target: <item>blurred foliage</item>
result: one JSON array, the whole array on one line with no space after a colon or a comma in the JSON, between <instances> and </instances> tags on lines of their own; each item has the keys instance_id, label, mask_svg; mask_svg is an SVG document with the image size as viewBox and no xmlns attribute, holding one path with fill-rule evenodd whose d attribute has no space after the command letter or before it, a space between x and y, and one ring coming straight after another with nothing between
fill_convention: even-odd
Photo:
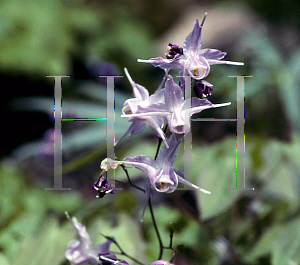
<instances>
[{"instance_id":1,"label":"blurred foliage","mask_svg":"<svg viewBox=\"0 0 300 265\"><path fill-rule=\"evenodd\" d=\"M70 1L47 1L31 0L26 2L19 0L1 1L1 44L0 48L1 54L0 58L1 67L7 71L10 70L26 71L28 73L35 73L53 75L66 75L69 71L69 67L68 63L70 54L78 49L78 34L84 34L84 37L88 37L99 29L100 24L99 19L91 9L84 7L78 0L73 3Z\"/></svg>"},{"instance_id":2,"label":"blurred foliage","mask_svg":"<svg viewBox=\"0 0 300 265\"><path fill-rule=\"evenodd\" d=\"M300 165L300 113L299 109L300 91L300 51L296 39L299 29L298 2L256 1L245 1L266 19L267 30L250 30L241 34L232 49L233 60L246 62L244 67L213 66L207 80L215 85L211 102L233 102L230 107L203 112L193 118L202 117L235 118L236 79L227 77L231 75L254 75L245 79L246 152L245 157L247 187L254 187L254 191L228 190L235 187L236 163L236 123L218 122L193 122L193 183L211 191L211 195L190 191L176 191L171 194L156 194L153 200L154 211L164 244L169 245L170 226L174 226L173 246L176 250L175 264L225 265L229 264L262 265L300 264L300 228ZM105 117L106 83L99 80L98 75L113 74L124 75L120 69L127 67L133 79L153 92L160 82L164 71L145 64L138 64L135 59L155 56L155 40L184 15L186 8L195 1L95 1L74 1L2 0L0 4L0 73L3 81L18 79L13 87L5 87L4 111L12 111L17 116L32 113L43 114L53 124L53 80L42 80L36 76L71 74L70 82L63 83L63 118ZM99 174L99 163L106 155L106 122L63 122L63 186L72 187L71 191L57 192L43 190L53 184L53 132L50 126L43 137L29 143L25 141L0 163L0 265L25 264L69 264L64 257L67 243L78 236L63 212L68 212L86 226L94 246L106 240L103 236L114 236L127 253L147 264L157 259L159 249L148 208L141 223L142 212L147 202L144 194L125 184L117 183L118 190L115 195L106 195L102 200L95 200L91 186ZM155 155L157 140L151 129L147 128L144 133L123 139L115 148L118 159L143 153L151 157ZM132 96L132 90L127 80L115 81L115 134L117 140L127 129L130 124L120 114L124 101ZM296 28L295 43L282 45L290 41L284 37L279 41L278 32L288 31L291 22ZM4 140L16 142L25 135L29 126L19 122L12 137ZM144 187L145 175L139 170L127 168L135 184ZM181 145L173 167L183 169L184 149ZM119 168L115 171L117 180L126 182L126 174ZM164 258L170 260L173 251L165 250ZM1 130L10 127L1 123ZM52 87L46 94L45 87Z\"/></svg>"}]
</instances>

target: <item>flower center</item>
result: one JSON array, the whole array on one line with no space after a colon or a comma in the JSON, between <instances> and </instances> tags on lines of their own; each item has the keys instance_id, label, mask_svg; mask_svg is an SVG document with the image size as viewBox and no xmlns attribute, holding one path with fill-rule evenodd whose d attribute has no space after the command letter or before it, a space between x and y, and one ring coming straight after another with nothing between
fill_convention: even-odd
<instances>
[{"instance_id":1,"label":"flower center","mask_svg":"<svg viewBox=\"0 0 300 265\"><path fill-rule=\"evenodd\" d=\"M124 112L126 115L131 114L132 114L131 110L124 110Z\"/></svg>"},{"instance_id":2,"label":"flower center","mask_svg":"<svg viewBox=\"0 0 300 265\"><path fill-rule=\"evenodd\" d=\"M183 133L184 131L184 125L180 125L176 127L178 131L178 133Z\"/></svg>"},{"instance_id":3,"label":"flower center","mask_svg":"<svg viewBox=\"0 0 300 265\"><path fill-rule=\"evenodd\" d=\"M199 68L196 68L193 70L193 74L196 76L198 76L200 69Z\"/></svg>"},{"instance_id":4,"label":"flower center","mask_svg":"<svg viewBox=\"0 0 300 265\"><path fill-rule=\"evenodd\" d=\"M159 192L167 192L165 191L169 190L171 184L167 182L156 182L155 185L155 189Z\"/></svg>"},{"instance_id":5,"label":"flower center","mask_svg":"<svg viewBox=\"0 0 300 265\"><path fill-rule=\"evenodd\" d=\"M160 187L165 188L165 185L169 184L165 182L161 182L159 183Z\"/></svg>"}]
</instances>

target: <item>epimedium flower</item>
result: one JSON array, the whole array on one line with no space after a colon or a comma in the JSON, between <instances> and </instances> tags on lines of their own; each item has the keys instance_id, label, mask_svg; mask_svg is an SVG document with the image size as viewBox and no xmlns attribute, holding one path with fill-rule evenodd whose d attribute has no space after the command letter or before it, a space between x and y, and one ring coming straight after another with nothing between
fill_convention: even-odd
<instances>
[{"instance_id":1,"label":"epimedium flower","mask_svg":"<svg viewBox=\"0 0 300 265\"><path fill-rule=\"evenodd\" d=\"M221 104L213 104L206 99L202 99L194 97L192 99L188 99L184 100L182 89L177 85L175 84L171 75L169 75L167 79L165 87L162 91L164 92L164 101L161 103L155 103L146 107L138 106L139 112L138 114L122 115L122 117L133 117L154 116L165 119L167 123L169 128L172 133L181 134L187 133L190 129L190 118L193 114L198 113L206 109L226 106L231 104L230 102Z\"/></svg>"},{"instance_id":2,"label":"epimedium flower","mask_svg":"<svg viewBox=\"0 0 300 265\"><path fill-rule=\"evenodd\" d=\"M190 76L198 80L205 78L209 74L210 70L210 65L219 64L244 65L244 64L240 62L224 61L220 61L225 57L227 53L220 51L216 49L201 49L201 34L203 25L206 18L207 13L206 12L202 22L200 26L197 18L194 23L194 27L193 29L186 38L184 42L183 48L173 44L169 44L170 49L169 54L166 54L167 59L160 57L152 58L148 60L144 60L138 59L138 63L139 62L151 63L153 66L162 68L163 69L180 69L179 76Z\"/></svg>"},{"instance_id":3,"label":"epimedium flower","mask_svg":"<svg viewBox=\"0 0 300 265\"><path fill-rule=\"evenodd\" d=\"M109 252L109 247L112 242L113 241L107 240L103 243L96 246L97 247L92 247L89 235L86 230L86 227L77 221L76 217L71 218L66 211L65 213L66 215L79 235L80 241L76 240L72 240L68 243L66 252L65 253L65 257L69 260L72 265L80 265L89 263L93 265L99 265L99 255L111 257L113 253Z\"/></svg>"},{"instance_id":4,"label":"epimedium flower","mask_svg":"<svg viewBox=\"0 0 300 265\"><path fill-rule=\"evenodd\" d=\"M149 97L149 93L147 89L141 85L137 84L133 81L126 68L124 70L127 77L132 87L135 98L132 98L125 101L122 111L124 115L128 115L141 113L140 110L141 110L154 103L154 102L159 103L163 98L163 93L161 89L156 90L154 94ZM132 123L129 128L119 140L116 144L122 139L123 139L129 132L131 136L138 133L142 132L147 124L151 127L158 137L162 138L166 145L167 144L166 137L162 129L164 124L163 119L158 117L154 117L150 115L151 116L143 116L139 117L139 116L135 117L133 116L129 117L128 121Z\"/></svg>"},{"instance_id":5,"label":"epimedium flower","mask_svg":"<svg viewBox=\"0 0 300 265\"><path fill-rule=\"evenodd\" d=\"M186 180L182 171L177 169L173 169L173 163L175 159L177 151L178 146L182 140L178 140L178 135L172 134L168 142L169 148L164 145L159 152L156 160L144 155L138 155L133 158L129 157L125 157L122 161L118 161L118 163L130 165L146 173L148 177L146 184L146 192L148 196L153 195L153 191L172 193L177 187L179 181L187 185L192 187L197 190L210 194L210 192L203 189L193 184Z\"/></svg>"}]
</instances>

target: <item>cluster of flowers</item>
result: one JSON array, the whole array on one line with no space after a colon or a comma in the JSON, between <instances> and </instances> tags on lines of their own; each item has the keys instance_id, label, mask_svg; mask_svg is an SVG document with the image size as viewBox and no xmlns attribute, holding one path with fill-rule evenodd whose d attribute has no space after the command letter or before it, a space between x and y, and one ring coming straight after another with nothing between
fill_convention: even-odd
<instances>
[{"instance_id":1,"label":"cluster of flowers","mask_svg":"<svg viewBox=\"0 0 300 265\"><path fill-rule=\"evenodd\" d=\"M209 194L210 192L200 188L186 180L182 171L172 167L177 153L177 148L190 129L190 117L194 114L206 109L230 105L231 103L213 104L206 99L212 93L212 85L202 79L210 73L210 65L217 64L243 65L243 63L226 61L221 61L227 53L214 49L201 49L201 33L206 14L201 24L196 19L193 29L186 38L182 47L170 43L166 59L159 57L148 60L137 60L141 62L150 63L165 70L165 77L154 94L150 96L146 88L134 82L125 68L125 73L133 89L134 98L126 100L123 107L123 117L127 117L131 125L119 141L128 134L133 135L142 132L147 124L151 127L158 137L162 139L165 145L159 151L155 159L140 154L134 157L126 157L121 161L112 160L108 158L104 160L101 166L103 170L98 181L94 183L93 188L99 193L98 198L102 198L106 193L115 193L113 183L107 183L107 179L103 175L110 168L116 168L118 164L124 165L130 165L146 173L147 175L145 191L148 200L154 195L155 191L171 193L177 188L179 181L196 189ZM108 239L105 243L92 248L85 226L81 225L74 217L71 221L81 240L69 242L66 257L73 265L83 264L87 262L94 264L129 264L125 261L116 259L115 255L108 250L112 241ZM196 97L185 99L183 95L186 77L190 78ZM179 69L179 85L175 84L172 76L168 74L170 69ZM165 260L154 261L151 265L171 265L173 257L170 262ZM168 140L163 130L164 121L172 134Z\"/></svg>"}]
</instances>

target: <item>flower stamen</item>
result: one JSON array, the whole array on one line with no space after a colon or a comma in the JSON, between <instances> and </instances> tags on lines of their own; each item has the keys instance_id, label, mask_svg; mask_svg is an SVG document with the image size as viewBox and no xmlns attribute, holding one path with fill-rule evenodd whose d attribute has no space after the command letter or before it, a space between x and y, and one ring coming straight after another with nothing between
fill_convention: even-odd
<instances>
[{"instance_id":1,"label":"flower stamen","mask_svg":"<svg viewBox=\"0 0 300 265\"><path fill-rule=\"evenodd\" d=\"M196 68L193 70L193 74L196 76L198 76L199 72L200 69L198 68Z\"/></svg>"}]
</instances>

